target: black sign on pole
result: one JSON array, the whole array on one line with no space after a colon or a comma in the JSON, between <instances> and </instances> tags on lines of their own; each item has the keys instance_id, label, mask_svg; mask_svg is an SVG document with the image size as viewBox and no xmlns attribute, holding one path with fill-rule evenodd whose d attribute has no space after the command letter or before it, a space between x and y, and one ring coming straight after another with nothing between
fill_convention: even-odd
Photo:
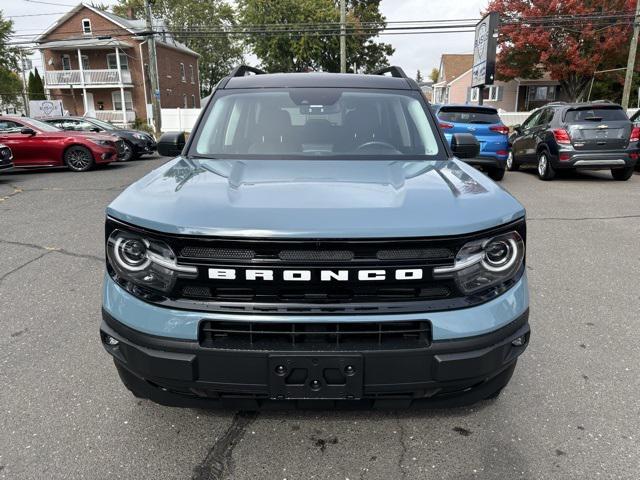
<instances>
[{"instance_id":1,"label":"black sign on pole","mask_svg":"<svg viewBox=\"0 0 640 480\"><path fill-rule=\"evenodd\" d=\"M482 103L482 91L484 86L493 85L495 77L496 55L498 30L500 18L498 12L492 12L487 15L477 24L475 32L474 49L474 55L472 73L472 87L476 87L480 88L480 103Z\"/></svg>"}]
</instances>

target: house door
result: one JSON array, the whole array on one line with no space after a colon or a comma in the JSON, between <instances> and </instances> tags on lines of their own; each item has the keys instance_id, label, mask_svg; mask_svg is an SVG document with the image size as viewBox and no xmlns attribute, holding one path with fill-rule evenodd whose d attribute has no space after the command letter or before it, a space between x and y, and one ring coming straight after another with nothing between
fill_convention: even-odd
<instances>
[{"instance_id":1,"label":"house door","mask_svg":"<svg viewBox=\"0 0 640 480\"><path fill-rule=\"evenodd\" d=\"M93 93L87 92L86 94L86 98L87 110L84 115L91 117L95 117L96 116L95 109L95 105L94 100Z\"/></svg>"}]
</instances>

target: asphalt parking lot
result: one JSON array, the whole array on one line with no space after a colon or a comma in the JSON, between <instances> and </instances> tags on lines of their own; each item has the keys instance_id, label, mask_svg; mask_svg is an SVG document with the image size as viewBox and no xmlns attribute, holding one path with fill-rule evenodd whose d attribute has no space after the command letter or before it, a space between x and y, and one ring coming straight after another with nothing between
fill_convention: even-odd
<instances>
[{"instance_id":1,"label":"asphalt parking lot","mask_svg":"<svg viewBox=\"0 0 640 480\"><path fill-rule=\"evenodd\" d=\"M191 478L200 479L559 479L640 479L640 292L640 175L627 182L613 182L608 173L584 173L542 183L532 172L508 173L502 184L528 208L528 269L531 291L532 343L520 361L513 380L499 399L456 410L269 412L253 413L166 408L133 398L122 385L98 338L103 268L103 222L105 206L127 185L166 160L158 158L116 165L83 174L59 170L16 172L0 175L0 479L124 478L129 479Z\"/></svg>"}]
</instances>

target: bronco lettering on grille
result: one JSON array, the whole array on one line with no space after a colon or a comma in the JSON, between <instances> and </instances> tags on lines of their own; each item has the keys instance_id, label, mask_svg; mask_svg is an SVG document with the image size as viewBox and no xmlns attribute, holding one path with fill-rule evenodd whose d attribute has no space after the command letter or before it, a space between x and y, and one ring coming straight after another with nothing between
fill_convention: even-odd
<instances>
[{"instance_id":1,"label":"bronco lettering on grille","mask_svg":"<svg viewBox=\"0 0 640 480\"><path fill-rule=\"evenodd\" d=\"M277 280L291 282L307 282L315 279L325 282L346 282L351 280L366 281L378 281L390 279L401 280L421 280L423 276L423 269L419 268L397 269L372 269L350 270L329 270L287 269L279 271L268 269L248 269L241 271L231 268L208 268L208 278L216 280L237 280L241 279L251 281L261 280L266 281L272 281Z\"/></svg>"}]
</instances>

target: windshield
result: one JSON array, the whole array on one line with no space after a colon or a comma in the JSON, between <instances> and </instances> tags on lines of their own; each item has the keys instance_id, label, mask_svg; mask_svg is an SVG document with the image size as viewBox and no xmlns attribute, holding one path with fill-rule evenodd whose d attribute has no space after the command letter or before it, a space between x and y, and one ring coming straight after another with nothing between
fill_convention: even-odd
<instances>
[{"instance_id":1,"label":"windshield","mask_svg":"<svg viewBox=\"0 0 640 480\"><path fill-rule=\"evenodd\" d=\"M419 95L412 92L367 90L351 90L331 88L296 88L290 89L219 91L196 135L190 155L220 158L271 158L275 156L288 158L327 157L405 158L408 156L433 159L440 152L434 126L430 121Z\"/></svg>"},{"instance_id":2,"label":"windshield","mask_svg":"<svg viewBox=\"0 0 640 480\"><path fill-rule=\"evenodd\" d=\"M501 121L496 110L464 107L443 107L438 113L438 118L441 120L456 123L487 124L496 124L501 123Z\"/></svg>"},{"instance_id":3,"label":"windshield","mask_svg":"<svg viewBox=\"0 0 640 480\"><path fill-rule=\"evenodd\" d=\"M87 120L91 123L100 127L106 130L113 130L117 128L113 125L113 124L93 118L89 118L85 119Z\"/></svg>"},{"instance_id":4,"label":"windshield","mask_svg":"<svg viewBox=\"0 0 640 480\"><path fill-rule=\"evenodd\" d=\"M44 122L35 119L29 118L28 121L33 127L44 132L54 132L62 130L59 128Z\"/></svg>"}]
</instances>

